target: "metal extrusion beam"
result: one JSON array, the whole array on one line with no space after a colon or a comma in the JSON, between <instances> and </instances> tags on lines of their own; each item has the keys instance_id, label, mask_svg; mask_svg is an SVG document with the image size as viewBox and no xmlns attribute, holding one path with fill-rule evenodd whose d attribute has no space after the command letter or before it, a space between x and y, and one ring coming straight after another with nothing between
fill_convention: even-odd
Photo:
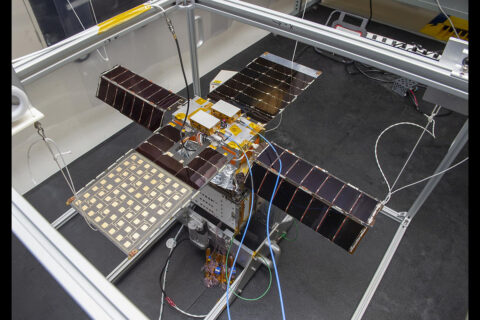
<instances>
[{"instance_id":1,"label":"metal extrusion beam","mask_svg":"<svg viewBox=\"0 0 480 320\"><path fill-rule=\"evenodd\" d=\"M145 315L115 287L82 255L31 206L16 190L12 187L12 230L18 238L48 271L86 312L91 317L97 319L148 319Z\"/></svg>"},{"instance_id":2,"label":"metal extrusion beam","mask_svg":"<svg viewBox=\"0 0 480 320\"><path fill-rule=\"evenodd\" d=\"M97 26L94 26L72 37L68 38L57 44L53 45L53 49L38 55L33 54L26 56L24 60L21 58L17 59L12 63L15 70L23 85L30 83L57 69L66 64L87 54L117 38L137 29L159 18L163 17L163 13L159 8L153 7L151 9L113 28L102 33L98 33ZM179 7L175 5L175 0L162 0L155 3L164 8L167 13L171 13ZM33 55L33 59L28 57Z\"/></svg>"},{"instance_id":3,"label":"metal extrusion beam","mask_svg":"<svg viewBox=\"0 0 480 320\"><path fill-rule=\"evenodd\" d=\"M237 0L198 0L196 4L198 8L234 19L243 23L248 24L327 51L332 52L418 82L445 92L450 93L463 99L468 99L468 81L450 75L452 70L438 62L406 51L379 43L316 23Z\"/></svg>"},{"instance_id":4,"label":"metal extrusion beam","mask_svg":"<svg viewBox=\"0 0 480 320\"><path fill-rule=\"evenodd\" d=\"M413 218L432 192L442 177L444 173L437 174L447 169L455 159L468 141L468 120L467 120L453 141L447 153L435 171L436 176L430 179L416 199L408 211L405 217L396 232L370 283L355 311L351 319L354 320L360 320L363 316L394 255L406 231L409 224Z\"/></svg>"},{"instance_id":5,"label":"metal extrusion beam","mask_svg":"<svg viewBox=\"0 0 480 320\"><path fill-rule=\"evenodd\" d=\"M192 73L193 85L193 91L194 96L202 96L201 91L199 72L199 66L197 49L196 24L195 16L194 11L194 4L190 4L186 6L180 6L186 9L188 29L189 33L188 35L189 39L189 43Z\"/></svg>"}]
</instances>

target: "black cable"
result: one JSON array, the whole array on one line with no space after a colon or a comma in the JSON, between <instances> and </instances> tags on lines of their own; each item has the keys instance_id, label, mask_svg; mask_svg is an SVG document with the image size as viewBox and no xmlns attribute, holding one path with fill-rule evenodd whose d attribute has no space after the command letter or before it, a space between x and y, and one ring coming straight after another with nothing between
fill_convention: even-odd
<instances>
[{"instance_id":1,"label":"black cable","mask_svg":"<svg viewBox=\"0 0 480 320\"><path fill-rule=\"evenodd\" d=\"M393 80L386 80L378 78L373 77L369 75L364 71L360 69L360 68L355 61L353 64L358 71L363 75L368 78L374 80L386 83L392 83L395 81Z\"/></svg>"},{"instance_id":2,"label":"black cable","mask_svg":"<svg viewBox=\"0 0 480 320\"><path fill-rule=\"evenodd\" d=\"M369 0L369 10L370 8L369 18L366 26L368 26L369 25L372 18L372 0Z\"/></svg>"},{"instance_id":3,"label":"black cable","mask_svg":"<svg viewBox=\"0 0 480 320\"><path fill-rule=\"evenodd\" d=\"M324 56L325 57L337 62L345 64L349 64L353 63L353 60L351 60L338 56L332 53L327 53L320 49L315 47L314 49L315 51L316 52Z\"/></svg>"},{"instance_id":4,"label":"black cable","mask_svg":"<svg viewBox=\"0 0 480 320\"><path fill-rule=\"evenodd\" d=\"M307 45L307 46L304 47L297 55L294 60L294 61L298 61L299 58L305 53L308 48L309 48L311 47Z\"/></svg>"},{"instance_id":5,"label":"black cable","mask_svg":"<svg viewBox=\"0 0 480 320\"><path fill-rule=\"evenodd\" d=\"M427 113L426 113L421 110L420 111L420 106L415 103L414 93L410 92L410 90L408 90L407 93L407 95L414 106L416 111L421 114L428 116L431 114ZM451 115L453 112L451 110L447 110L445 113L438 114L434 117L445 117ZM417 98L417 102L418 104L418 100Z\"/></svg>"},{"instance_id":6,"label":"black cable","mask_svg":"<svg viewBox=\"0 0 480 320\"><path fill-rule=\"evenodd\" d=\"M165 298L169 297L166 292L167 291L163 289L162 282L162 278L163 274L165 271L166 267L169 262L174 251L178 248L179 244L186 241L187 240L189 240L189 238L183 238L180 240L178 240L173 248L170 252L161 270L159 277L159 282L162 293L165 295Z\"/></svg>"},{"instance_id":7,"label":"black cable","mask_svg":"<svg viewBox=\"0 0 480 320\"><path fill-rule=\"evenodd\" d=\"M179 59L183 77L186 86L187 96L187 108L186 113L180 132L181 139L180 140L182 147L188 151L196 151L186 147L183 141L184 139L183 134L183 130L185 126L186 121L188 117L190 104L190 96L186 74L184 69L183 60L182 58L178 40L175 33L172 21L167 17L165 13L166 22L171 32L175 42Z\"/></svg>"}]
</instances>

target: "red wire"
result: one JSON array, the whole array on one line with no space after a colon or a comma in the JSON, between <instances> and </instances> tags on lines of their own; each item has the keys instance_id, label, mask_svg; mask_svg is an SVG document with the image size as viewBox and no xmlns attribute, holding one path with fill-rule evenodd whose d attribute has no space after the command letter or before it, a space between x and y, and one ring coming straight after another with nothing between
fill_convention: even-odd
<instances>
[{"instance_id":1,"label":"red wire","mask_svg":"<svg viewBox=\"0 0 480 320\"><path fill-rule=\"evenodd\" d=\"M418 102L416 97L414 93L410 88L409 90L411 93L414 99L415 105L418 109Z\"/></svg>"},{"instance_id":2,"label":"red wire","mask_svg":"<svg viewBox=\"0 0 480 320\"><path fill-rule=\"evenodd\" d=\"M177 305L173 302L174 301L170 299L172 298L166 297L165 299L169 305L170 304L173 308L174 307Z\"/></svg>"}]
</instances>

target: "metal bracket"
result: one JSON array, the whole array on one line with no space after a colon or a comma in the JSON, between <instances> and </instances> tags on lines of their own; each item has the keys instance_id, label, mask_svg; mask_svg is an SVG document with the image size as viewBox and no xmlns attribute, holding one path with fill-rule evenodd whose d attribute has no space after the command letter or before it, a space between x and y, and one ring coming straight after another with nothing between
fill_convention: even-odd
<instances>
[{"instance_id":1,"label":"metal bracket","mask_svg":"<svg viewBox=\"0 0 480 320\"><path fill-rule=\"evenodd\" d=\"M195 0L176 0L176 5L178 5L180 9L186 9L192 7L190 6L195 6Z\"/></svg>"},{"instance_id":2,"label":"metal bracket","mask_svg":"<svg viewBox=\"0 0 480 320\"><path fill-rule=\"evenodd\" d=\"M451 37L447 43L439 62L446 67L451 70L451 76L462 79L468 81L468 42L457 38Z\"/></svg>"},{"instance_id":3,"label":"metal bracket","mask_svg":"<svg viewBox=\"0 0 480 320\"><path fill-rule=\"evenodd\" d=\"M411 217L405 217L402 222L401 224L403 228L407 228L409 225L411 221Z\"/></svg>"}]
</instances>

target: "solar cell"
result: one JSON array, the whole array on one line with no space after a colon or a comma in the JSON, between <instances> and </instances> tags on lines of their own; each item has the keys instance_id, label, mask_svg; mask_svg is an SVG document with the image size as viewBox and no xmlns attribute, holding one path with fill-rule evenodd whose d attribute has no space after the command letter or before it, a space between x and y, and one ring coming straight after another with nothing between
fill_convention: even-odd
<instances>
[{"instance_id":1,"label":"solar cell","mask_svg":"<svg viewBox=\"0 0 480 320\"><path fill-rule=\"evenodd\" d=\"M301 189L297 188L295 193L286 211L288 214L294 217L299 220L301 219L309 204L312 198L313 197Z\"/></svg>"},{"instance_id":2,"label":"solar cell","mask_svg":"<svg viewBox=\"0 0 480 320\"><path fill-rule=\"evenodd\" d=\"M315 230L316 228L320 223L324 217L329 207L329 206L315 198L312 198L311 202L309 203L308 207L303 216L301 219L301 222Z\"/></svg>"},{"instance_id":3,"label":"solar cell","mask_svg":"<svg viewBox=\"0 0 480 320\"><path fill-rule=\"evenodd\" d=\"M147 141L156 147L164 152L167 152L174 144L174 142L164 136L160 134L154 134L150 137L149 137Z\"/></svg>"},{"instance_id":4,"label":"solar cell","mask_svg":"<svg viewBox=\"0 0 480 320\"><path fill-rule=\"evenodd\" d=\"M215 166L219 169L227 162L227 158L215 150L211 148L205 148L198 156L209 162Z\"/></svg>"},{"instance_id":5,"label":"solar cell","mask_svg":"<svg viewBox=\"0 0 480 320\"><path fill-rule=\"evenodd\" d=\"M359 198L354 206L351 211L351 214L360 220L368 224L370 224L370 219L373 215L378 202L372 198L364 194L362 194L360 198Z\"/></svg>"},{"instance_id":6,"label":"solar cell","mask_svg":"<svg viewBox=\"0 0 480 320\"><path fill-rule=\"evenodd\" d=\"M347 251L352 252L354 249L355 242L363 235L367 228L355 221L347 218L346 220L338 231L333 240L334 244L335 243Z\"/></svg>"},{"instance_id":7,"label":"solar cell","mask_svg":"<svg viewBox=\"0 0 480 320\"><path fill-rule=\"evenodd\" d=\"M188 167L199 173L208 180L209 179L211 178L217 173L218 169L207 161L199 157L195 157L188 165Z\"/></svg>"},{"instance_id":8,"label":"solar cell","mask_svg":"<svg viewBox=\"0 0 480 320\"><path fill-rule=\"evenodd\" d=\"M349 213L352 207L360 195L359 191L353 188L348 185L345 185L334 201L334 204Z\"/></svg>"},{"instance_id":9,"label":"solar cell","mask_svg":"<svg viewBox=\"0 0 480 320\"><path fill-rule=\"evenodd\" d=\"M330 208L321 222L317 229L317 231L325 237L331 240L333 239L343 221L347 218L344 215L332 208Z\"/></svg>"},{"instance_id":10,"label":"solar cell","mask_svg":"<svg viewBox=\"0 0 480 320\"><path fill-rule=\"evenodd\" d=\"M168 138L174 142L178 142L181 138L180 134L180 130L177 129L169 125L164 126L166 127L161 128L158 132L160 134Z\"/></svg>"},{"instance_id":11,"label":"solar cell","mask_svg":"<svg viewBox=\"0 0 480 320\"><path fill-rule=\"evenodd\" d=\"M327 201L331 203L332 203L336 196L344 185L344 183L331 176L329 176L324 182L321 186L316 193L318 196Z\"/></svg>"},{"instance_id":12,"label":"solar cell","mask_svg":"<svg viewBox=\"0 0 480 320\"><path fill-rule=\"evenodd\" d=\"M277 189L273 203L276 206L280 209L284 211L286 210L295 193L296 189L296 187L289 183L284 180L281 180Z\"/></svg>"},{"instance_id":13,"label":"solar cell","mask_svg":"<svg viewBox=\"0 0 480 320\"><path fill-rule=\"evenodd\" d=\"M200 188L207 182L205 178L201 175L193 170L187 167L180 170L175 176L195 189L199 189Z\"/></svg>"},{"instance_id":14,"label":"solar cell","mask_svg":"<svg viewBox=\"0 0 480 320\"><path fill-rule=\"evenodd\" d=\"M315 193L323 183L329 175L327 174L321 170L315 167L313 167L313 168L310 172L304 179L302 182L302 186L306 187L305 188L313 193Z\"/></svg>"},{"instance_id":15,"label":"solar cell","mask_svg":"<svg viewBox=\"0 0 480 320\"><path fill-rule=\"evenodd\" d=\"M303 180L307 175L313 167L308 163L302 159L298 159L298 161L286 172L286 176L294 182L300 185Z\"/></svg>"}]
</instances>

